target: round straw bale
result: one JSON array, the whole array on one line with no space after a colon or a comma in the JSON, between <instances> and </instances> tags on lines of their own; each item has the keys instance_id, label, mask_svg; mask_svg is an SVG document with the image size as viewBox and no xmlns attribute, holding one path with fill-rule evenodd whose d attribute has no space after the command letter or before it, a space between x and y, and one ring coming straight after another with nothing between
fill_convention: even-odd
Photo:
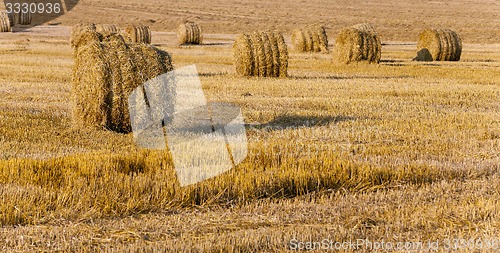
<instances>
[{"instance_id":1,"label":"round straw bale","mask_svg":"<svg viewBox=\"0 0 500 253\"><path fill-rule=\"evenodd\" d=\"M304 52L306 49L305 42L306 44L305 37L305 36L302 30L300 29L296 29L292 31L291 40L292 38L292 44L294 48L294 50L300 52Z\"/></svg>"},{"instance_id":2,"label":"round straw bale","mask_svg":"<svg viewBox=\"0 0 500 253\"><path fill-rule=\"evenodd\" d=\"M293 30L292 35L292 43L295 51L302 52L322 52L320 51L327 52L328 50L328 41L325 29L323 26L315 25L313 26L307 26L297 29Z\"/></svg>"},{"instance_id":3,"label":"round straw bale","mask_svg":"<svg viewBox=\"0 0 500 253\"><path fill-rule=\"evenodd\" d=\"M184 22L179 25L178 30L178 42L180 45L185 44L201 44L202 42L202 32L201 27L197 24L193 22Z\"/></svg>"},{"instance_id":4,"label":"round straw bale","mask_svg":"<svg viewBox=\"0 0 500 253\"><path fill-rule=\"evenodd\" d=\"M150 44L151 42L151 31L149 27L150 26L140 25L128 25L125 30L125 36L129 42L136 43L141 43Z\"/></svg>"},{"instance_id":5,"label":"round straw bale","mask_svg":"<svg viewBox=\"0 0 500 253\"><path fill-rule=\"evenodd\" d=\"M273 73L274 73L273 66L273 55L271 42L267 32L261 32L261 36L264 50L264 54L265 72L265 76L274 76Z\"/></svg>"},{"instance_id":6,"label":"round straw bale","mask_svg":"<svg viewBox=\"0 0 500 253\"><path fill-rule=\"evenodd\" d=\"M243 76L252 76L254 72L254 60L253 49L251 40L249 36L245 34L241 34L237 36L237 37L233 45L233 51L234 59L235 63L236 73Z\"/></svg>"},{"instance_id":7,"label":"round straw bale","mask_svg":"<svg viewBox=\"0 0 500 253\"><path fill-rule=\"evenodd\" d=\"M12 27L11 23L12 24L8 16L8 13L4 11L1 11L0 14L0 32L10 32L12 31L11 27Z\"/></svg>"},{"instance_id":8,"label":"round straw bale","mask_svg":"<svg viewBox=\"0 0 500 253\"><path fill-rule=\"evenodd\" d=\"M336 63L341 64L348 64L352 62L358 62L362 60L362 56L363 32L357 29L353 28L345 28L340 31L336 39L336 43L333 52L333 59Z\"/></svg>"},{"instance_id":9,"label":"round straw bale","mask_svg":"<svg viewBox=\"0 0 500 253\"><path fill-rule=\"evenodd\" d=\"M417 50L419 53L422 49L426 49L430 54L432 58L432 60L436 60L440 59L442 49L440 36L437 30L433 29L425 29L419 36L419 40L417 46ZM424 56L426 54L420 53ZM417 60L421 60L419 59L417 58Z\"/></svg>"},{"instance_id":10,"label":"round straw bale","mask_svg":"<svg viewBox=\"0 0 500 253\"><path fill-rule=\"evenodd\" d=\"M128 109L128 97L133 90L148 80L167 72L173 69L170 54L145 44L126 44L122 36L118 34L101 35L101 40L80 45L76 48L75 59L75 66L73 76L74 117L75 125L90 127L104 127L111 130L121 132L130 132L131 128ZM85 34L101 34L91 31L86 31L80 37L86 36ZM92 97L98 97L95 102ZM107 88L104 92L102 87Z\"/></svg>"},{"instance_id":11,"label":"round straw bale","mask_svg":"<svg viewBox=\"0 0 500 253\"><path fill-rule=\"evenodd\" d=\"M96 26L95 24L96 31L103 34L118 33L119 31L115 25L111 24L97 24Z\"/></svg>"},{"instance_id":12,"label":"round straw bale","mask_svg":"<svg viewBox=\"0 0 500 253\"><path fill-rule=\"evenodd\" d=\"M309 32L307 32L311 35L312 41L312 49L311 47L312 52L322 52L320 51L327 52L328 50L328 42L326 32L324 26L315 25L314 26L310 26L306 28Z\"/></svg>"},{"instance_id":13,"label":"round straw bale","mask_svg":"<svg viewBox=\"0 0 500 253\"><path fill-rule=\"evenodd\" d=\"M283 34L276 32L274 34L276 39L279 51L279 77L287 77L288 75L288 71L287 73L288 67L288 49L284 39Z\"/></svg>"}]
</instances>

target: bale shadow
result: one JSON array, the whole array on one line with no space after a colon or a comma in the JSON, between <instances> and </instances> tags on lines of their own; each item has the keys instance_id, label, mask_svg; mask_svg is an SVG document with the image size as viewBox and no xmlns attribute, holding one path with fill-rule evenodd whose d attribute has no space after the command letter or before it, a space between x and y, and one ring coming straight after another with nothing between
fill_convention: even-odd
<instances>
[{"instance_id":1,"label":"bale shadow","mask_svg":"<svg viewBox=\"0 0 500 253\"><path fill-rule=\"evenodd\" d=\"M354 121L358 118L342 115L321 117L319 116L309 116L287 115L281 115L273 120L263 124L249 125L247 124L249 127L261 130L273 131L291 129L297 129L301 128L312 127L325 126L333 123L334 124L341 122L350 121Z\"/></svg>"},{"instance_id":2,"label":"bale shadow","mask_svg":"<svg viewBox=\"0 0 500 253\"><path fill-rule=\"evenodd\" d=\"M228 42L214 42L210 43L204 43L199 45L212 46L218 46L231 45L234 43Z\"/></svg>"},{"instance_id":3,"label":"bale shadow","mask_svg":"<svg viewBox=\"0 0 500 253\"><path fill-rule=\"evenodd\" d=\"M413 61L431 62L433 61L433 58L430 52L427 48L423 48L417 52L417 56L414 58L413 57Z\"/></svg>"},{"instance_id":4,"label":"bale shadow","mask_svg":"<svg viewBox=\"0 0 500 253\"><path fill-rule=\"evenodd\" d=\"M380 63L397 63L408 62L407 60L395 59L382 59L381 58Z\"/></svg>"},{"instance_id":5,"label":"bale shadow","mask_svg":"<svg viewBox=\"0 0 500 253\"><path fill-rule=\"evenodd\" d=\"M291 79L300 80L314 79L319 80L344 80L363 79L379 79L383 80L394 79L399 79L414 78L414 77L409 75L389 76L333 76L329 75L331 76L320 76L316 77L304 76L292 76L288 77ZM389 63L385 65L391 65L393 64ZM400 63L395 63L396 66ZM403 66L402 64L399 65Z\"/></svg>"},{"instance_id":6,"label":"bale shadow","mask_svg":"<svg viewBox=\"0 0 500 253\"><path fill-rule=\"evenodd\" d=\"M211 77L224 76L229 74L226 72L217 72L215 73L199 73L198 75L201 77Z\"/></svg>"}]
</instances>

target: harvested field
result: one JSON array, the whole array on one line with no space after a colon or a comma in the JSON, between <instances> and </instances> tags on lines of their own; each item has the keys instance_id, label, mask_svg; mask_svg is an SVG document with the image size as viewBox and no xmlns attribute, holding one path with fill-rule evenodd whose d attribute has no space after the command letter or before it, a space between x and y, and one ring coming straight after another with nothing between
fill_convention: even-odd
<instances>
[{"instance_id":1,"label":"harvested field","mask_svg":"<svg viewBox=\"0 0 500 253\"><path fill-rule=\"evenodd\" d=\"M491 242L478 249L457 249L456 252L497 252L493 247L500 238L500 61L499 26L496 19L500 10L498 1L340 1L334 4L323 1L300 2L296 1L196 2L182 0L169 3L159 1L90 1L82 1L74 10L47 25L0 34L0 252L278 252L297 251L300 242L332 241L415 242L413 252L449 252L444 243L453 238L462 238L471 242ZM187 187L180 187L170 150L151 150L137 147L132 133L73 127L72 75L76 64L89 65L85 72L96 72L87 79L97 84L85 86L98 89L100 79L121 80L121 85L108 86L103 93L125 94L135 87L134 65L147 66L150 45L129 42L114 35L100 35L91 28L68 43L73 24L113 24L124 28L129 24L145 24L151 28L151 45L170 54L175 68L196 64L206 102L232 103L241 109L248 142L248 156L238 165L222 175ZM365 22L373 23L380 41L361 38L362 44L383 45L379 54L359 49L359 56L380 58L378 64L332 64L333 53L278 52L292 47L291 31L306 24L324 24L332 51L341 29ZM420 34L427 27L448 28L460 36L462 43L460 61L413 61ZM178 46L177 25L185 20L192 20L204 28L203 45ZM107 101L119 106L102 109L112 114L110 126L116 127L129 116L120 108L126 96L88 96L91 102ZM449 46L442 55L456 55L455 37L445 33L439 42ZM256 63L249 61L256 49L247 45L260 36L263 45L256 50L265 53ZM75 62L75 54L103 53L99 57ZM155 66L141 70L144 76L155 76ZM258 33L255 37L253 31L278 31L285 36ZM428 241L440 243L437 249L428 249ZM351 251L376 252L383 250L360 248ZM283 78L260 77L259 73L279 75ZM251 57L235 58L235 44L241 54ZM131 61L114 61L131 56ZM200 153L209 149L200 145Z\"/></svg>"}]
</instances>

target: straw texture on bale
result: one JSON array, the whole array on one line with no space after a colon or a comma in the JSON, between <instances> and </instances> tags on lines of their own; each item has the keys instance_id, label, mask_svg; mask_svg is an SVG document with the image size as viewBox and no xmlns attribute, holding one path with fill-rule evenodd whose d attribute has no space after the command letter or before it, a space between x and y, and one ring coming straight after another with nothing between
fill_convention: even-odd
<instances>
[{"instance_id":1,"label":"straw texture on bale","mask_svg":"<svg viewBox=\"0 0 500 253\"><path fill-rule=\"evenodd\" d=\"M353 28L364 31L369 32L374 34L378 34L376 32L375 26L373 24L369 23L362 23L354 25L351 27Z\"/></svg>"},{"instance_id":2,"label":"straw texture on bale","mask_svg":"<svg viewBox=\"0 0 500 253\"><path fill-rule=\"evenodd\" d=\"M261 32L263 31L250 34L242 34L238 35L233 46L234 59L235 63L236 73L243 76L276 77L287 77L288 59L288 51L282 34L275 32Z\"/></svg>"},{"instance_id":3,"label":"straw texture on bale","mask_svg":"<svg viewBox=\"0 0 500 253\"><path fill-rule=\"evenodd\" d=\"M328 52L328 40L325 28L322 26L308 26L303 28L292 30L292 43L296 51L301 52Z\"/></svg>"},{"instance_id":4,"label":"straw texture on bale","mask_svg":"<svg viewBox=\"0 0 500 253\"><path fill-rule=\"evenodd\" d=\"M178 30L178 42L180 45L185 44L202 44L203 37L202 34L202 30L200 26L196 23L192 22L184 22L179 25Z\"/></svg>"},{"instance_id":5,"label":"straw texture on bale","mask_svg":"<svg viewBox=\"0 0 500 253\"><path fill-rule=\"evenodd\" d=\"M129 42L136 43L140 43L151 44L151 31L149 27L150 26L140 25L128 25L125 30L126 36Z\"/></svg>"},{"instance_id":6,"label":"straw texture on bale","mask_svg":"<svg viewBox=\"0 0 500 253\"><path fill-rule=\"evenodd\" d=\"M379 38L376 34L355 28L350 27L341 30L338 34L333 52L333 60L338 64L347 64L355 62L380 63L381 54L381 42Z\"/></svg>"},{"instance_id":7,"label":"straw texture on bale","mask_svg":"<svg viewBox=\"0 0 500 253\"><path fill-rule=\"evenodd\" d=\"M462 43L460 38L457 33L451 30L447 29L426 29L421 32L417 46L417 57L413 60L422 61L459 61L461 56L462 48Z\"/></svg>"},{"instance_id":8,"label":"straw texture on bale","mask_svg":"<svg viewBox=\"0 0 500 253\"><path fill-rule=\"evenodd\" d=\"M102 128L109 129L114 131L126 133L131 131L130 117L128 109L128 98L133 90L150 79L172 70L173 69L170 55L168 53L146 44L127 43L121 35L115 34L102 35L93 31L87 31L80 34L75 56L75 63L73 71L72 99L73 103L73 121L75 126L79 127Z\"/></svg>"},{"instance_id":9,"label":"straw texture on bale","mask_svg":"<svg viewBox=\"0 0 500 253\"><path fill-rule=\"evenodd\" d=\"M108 34L117 33L119 32L118 28L115 25L111 24L97 24L96 26L95 24L96 31L102 34Z\"/></svg>"},{"instance_id":10,"label":"straw texture on bale","mask_svg":"<svg viewBox=\"0 0 500 253\"><path fill-rule=\"evenodd\" d=\"M10 13L9 15L7 12L4 11L1 11L0 14L0 32L11 32L12 30L12 24L9 18Z\"/></svg>"},{"instance_id":11,"label":"straw texture on bale","mask_svg":"<svg viewBox=\"0 0 500 253\"><path fill-rule=\"evenodd\" d=\"M17 15L18 19L17 20L17 24L22 25L30 25L32 21L32 16L31 12L27 11L29 12L23 13L22 11L18 14Z\"/></svg>"},{"instance_id":12,"label":"straw texture on bale","mask_svg":"<svg viewBox=\"0 0 500 253\"><path fill-rule=\"evenodd\" d=\"M73 26L71 31L70 40L70 45L74 48L79 47L77 46L86 40L82 38L80 38L80 35L85 34L84 37L87 37L91 35L95 37L96 35L97 37L100 35L97 33L84 33L87 32L96 32L96 25L94 24L79 24ZM96 40L100 40L101 39L97 38Z\"/></svg>"}]
</instances>

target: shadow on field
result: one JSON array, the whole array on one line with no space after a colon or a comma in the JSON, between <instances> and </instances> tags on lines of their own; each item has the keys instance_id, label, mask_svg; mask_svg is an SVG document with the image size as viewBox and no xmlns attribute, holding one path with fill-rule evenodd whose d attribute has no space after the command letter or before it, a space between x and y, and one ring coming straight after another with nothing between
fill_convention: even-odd
<instances>
[{"instance_id":1,"label":"shadow on field","mask_svg":"<svg viewBox=\"0 0 500 253\"><path fill-rule=\"evenodd\" d=\"M218 46L231 45L234 43L230 42L213 42L209 43L204 43L201 45L210 46Z\"/></svg>"},{"instance_id":2,"label":"shadow on field","mask_svg":"<svg viewBox=\"0 0 500 253\"><path fill-rule=\"evenodd\" d=\"M263 124L251 125L249 126L260 130L266 130L270 131L301 128L310 127L315 127L328 125L332 123L337 123L347 121L354 121L358 118L343 115L322 117L318 116L308 116L286 115L281 115L273 120Z\"/></svg>"},{"instance_id":3,"label":"shadow on field","mask_svg":"<svg viewBox=\"0 0 500 253\"><path fill-rule=\"evenodd\" d=\"M327 76L292 76L288 77L291 79L300 80L311 80L315 79L326 80L342 80L363 79L385 79L383 80L392 79L407 79L416 78L414 77L409 75L389 76L359 76L355 75L351 76L334 76L331 75Z\"/></svg>"},{"instance_id":4,"label":"shadow on field","mask_svg":"<svg viewBox=\"0 0 500 253\"><path fill-rule=\"evenodd\" d=\"M229 74L226 72L217 72L213 73L199 73L198 75L201 77L210 77L223 76Z\"/></svg>"}]
</instances>

